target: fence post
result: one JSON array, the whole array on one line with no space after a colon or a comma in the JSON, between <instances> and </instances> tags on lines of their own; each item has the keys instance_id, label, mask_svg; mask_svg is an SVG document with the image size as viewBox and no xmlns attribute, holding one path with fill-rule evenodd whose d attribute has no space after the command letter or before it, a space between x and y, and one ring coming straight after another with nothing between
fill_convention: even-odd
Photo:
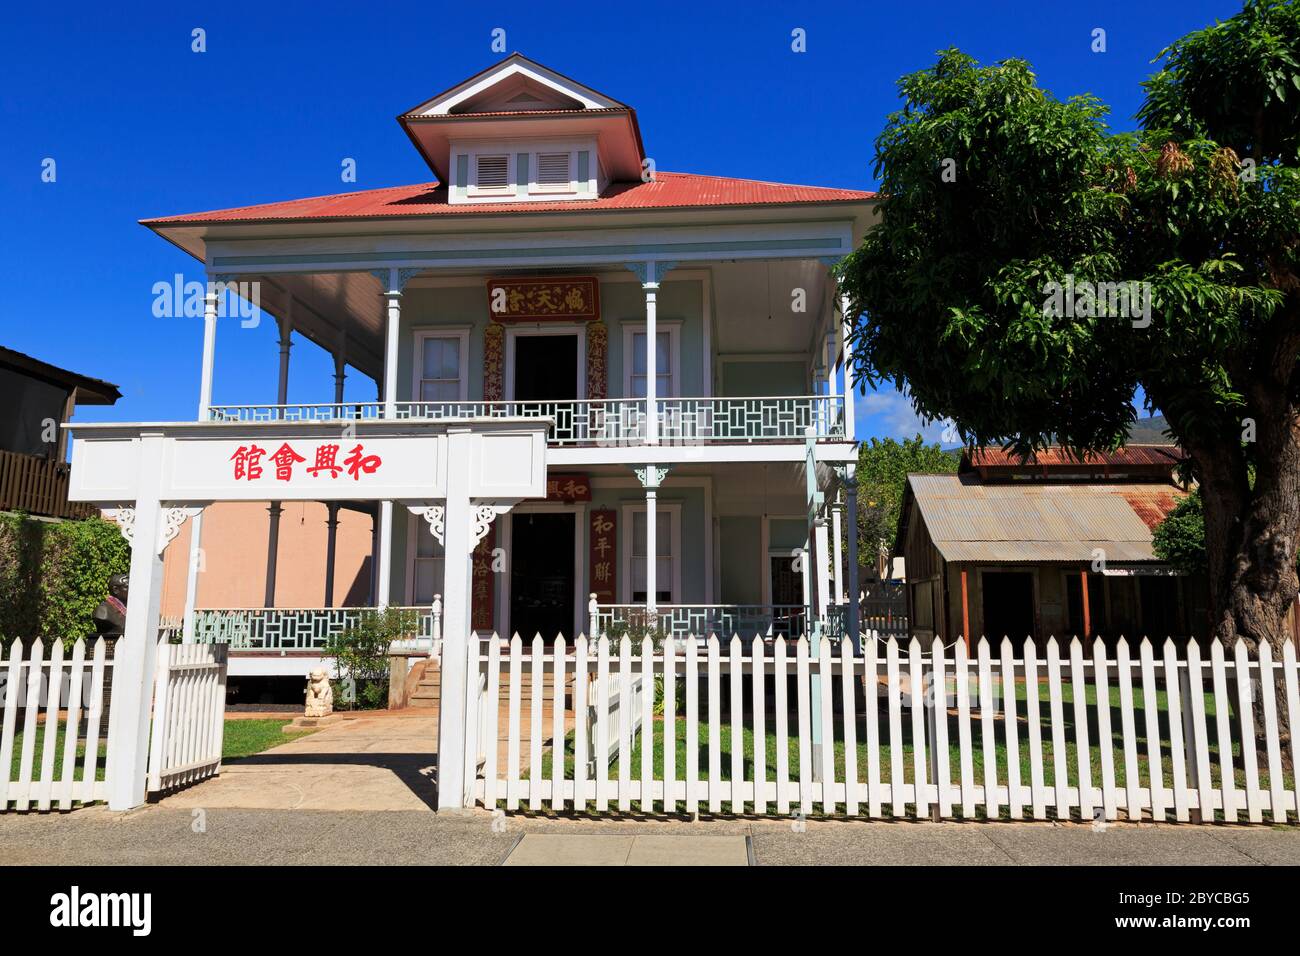
<instances>
[{"instance_id":1,"label":"fence post","mask_svg":"<svg viewBox=\"0 0 1300 956\"><path fill-rule=\"evenodd\" d=\"M440 657L442 638L442 594L435 594L431 605L431 640L430 657Z\"/></svg>"},{"instance_id":2,"label":"fence post","mask_svg":"<svg viewBox=\"0 0 1300 956\"><path fill-rule=\"evenodd\" d=\"M599 624L597 594L593 592L589 594L588 613L589 621L588 632L590 640L594 641L598 639L599 635Z\"/></svg>"},{"instance_id":3,"label":"fence post","mask_svg":"<svg viewBox=\"0 0 1300 956\"><path fill-rule=\"evenodd\" d=\"M149 756L148 792L155 792L161 789L161 777L163 766L163 757L167 743L167 720L170 661L170 647L165 637L158 640L154 695L154 715Z\"/></svg>"}]
</instances>

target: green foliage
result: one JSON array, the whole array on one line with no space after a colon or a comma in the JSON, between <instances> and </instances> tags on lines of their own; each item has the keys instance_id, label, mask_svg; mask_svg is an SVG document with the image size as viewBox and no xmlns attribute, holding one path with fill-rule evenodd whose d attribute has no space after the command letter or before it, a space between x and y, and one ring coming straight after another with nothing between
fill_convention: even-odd
<instances>
[{"instance_id":1,"label":"green foliage","mask_svg":"<svg viewBox=\"0 0 1300 956\"><path fill-rule=\"evenodd\" d=\"M334 660L335 674L334 688L336 704L365 709L383 708L387 703L389 669L388 652L393 640L414 638L418 627L418 619L414 611L391 607L379 611L369 611L361 614L355 624L329 639L322 655Z\"/></svg>"},{"instance_id":2,"label":"green foliage","mask_svg":"<svg viewBox=\"0 0 1300 956\"><path fill-rule=\"evenodd\" d=\"M1166 131L1112 136L1105 123L1106 109L1091 96L1058 101L1039 89L1027 64L1016 59L983 68L959 51L948 50L933 68L902 78L905 108L891 116L877 143L877 168L884 196L881 223L839 268L860 319L855 330L856 358L865 380L905 385L918 412L930 418L952 418L965 441L981 444L1011 444L1024 452L1056 441L1078 450L1111 448L1121 442L1135 415L1131 400L1140 385L1176 426L1219 429L1242 414L1242 387L1230 370L1233 353L1254 344L1253 332L1280 302L1259 265L1260 241L1245 234L1245 222L1257 223L1274 241L1300 210L1291 178L1270 172L1252 184L1238 181L1239 165L1208 139L1171 144ZM1151 322L1121 312L1120 303L1089 297L1062 315L1048 305L1054 286L1150 282Z\"/></svg>"},{"instance_id":3,"label":"green foliage","mask_svg":"<svg viewBox=\"0 0 1300 956\"><path fill-rule=\"evenodd\" d=\"M1153 532L1153 550L1158 557L1178 570L1191 574L1204 574L1207 569L1203 505L1198 492L1194 491L1175 506Z\"/></svg>"},{"instance_id":4,"label":"green foliage","mask_svg":"<svg viewBox=\"0 0 1300 956\"><path fill-rule=\"evenodd\" d=\"M109 577L129 571L130 548L115 524L98 517L60 522L38 520L20 515L0 514L0 643L19 637L59 638L67 645L94 634L93 612L107 594Z\"/></svg>"},{"instance_id":5,"label":"green foliage","mask_svg":"<svg viewBox=\"0 0 1300 956\"><path fill-rule=\"evenodd\" d=\"M959 464L959 457L942 450L938 444L927 445L919 434L912 438L899 442L891 438L870 440L860 446L856 475L858 490L859 564L872 567L881 548L892 550L896 539L907 475L921 473L955 473Z\"/></svg>"}]
</instances>

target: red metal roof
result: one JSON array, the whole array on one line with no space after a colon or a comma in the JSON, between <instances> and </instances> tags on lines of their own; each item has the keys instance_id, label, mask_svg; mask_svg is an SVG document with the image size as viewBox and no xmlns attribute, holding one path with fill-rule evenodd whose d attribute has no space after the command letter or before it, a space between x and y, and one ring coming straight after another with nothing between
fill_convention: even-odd
<instances>
[{"instance_id":1,"label":"red metal roof","mask_svg":"<svg viewBox=\"0 0 1300 956\"><path fill-rule=\"evenodd\" d=\"M872 199L876 194L866 191L794 185L680 173L658 172L654 181L612 184L600 198L593 200L448 204L446 188L437 183L415 184L142 220L148 226L229 222L405 217L515 213L561 213L592 210L624 210L858 202Z\"/></svg>"},{"instance_id":2,"label":"red metal roof","mask_svg":"<svg viewBox=\"0 0 1300 956\"><path fill-rule=\"evenodd\" d=\"M1152 532L1185 496L1183 492L1170 488L1153 488L1149 490L1139 489L1124 491L1124 496L1129 505Z\"/></svg>"},{"instance_id":3,"label":"red metal roof","mask_svg":"<svg viewBox=\"0 0 1300 956\"><path fill-rule=\"evenodd\" d=\"M1185 455L1179 447L1171 445L1130 445L1110 452L1088 453L1081 460L1072 456L1066 449L1056 446L1040 451L1023 461L1017 453L998 448L980 448L964 456L971 466L978 468L992 468L1023 469L1027 471L1068 471L1082 467L1109 469L1121 469L1135 467L1156 467L1171 468L1183 460Z\"/></svg>"}]
</instances>

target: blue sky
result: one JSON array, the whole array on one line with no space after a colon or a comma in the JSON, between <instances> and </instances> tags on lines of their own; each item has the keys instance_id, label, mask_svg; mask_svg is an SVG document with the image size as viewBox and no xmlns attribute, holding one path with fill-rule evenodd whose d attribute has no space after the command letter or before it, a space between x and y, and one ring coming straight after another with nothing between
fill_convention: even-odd
<instances>
[{"instance_id":1,"label":"blue sky","mask_svg":"<svg viewBox=\"0 0 1300 956\"><path fill-rule=\"evenodd\" d=\"M1017 55L1031 61L1042 83L1060 97L1091 91L1111 105L1116 128L1130 128L1150 61L1169 40L1238 11L1239 3L1202 1L1038 3L747 4L666 3L570 8L557 30L552 6L445 4L223 3L116 6L80 4L10 6L0 22L0 288L0 344L120 385L125 397L114 409L82 409L77 420L165 420L191 417L197 400L201 320L153 318L151 287L179 273L201 280L199 264L136 223L139 218L428 180L429 172L393 118L396 114L501 58L490 49L493 28L505 29L508 46L636 107L647 150L661 169L820 185L872 188L872 145L888 112L897 107L896 79L933 61L935 50L955 44L985 62ZM273 325L246 330L227 322L219 335L214 394L216 403L274 402L277 356ZM859 398L859 437L911 434L918 426L905 400L891 392ZM329 401L331 365L324 352L303 341L293 351L289 401ZM348 399L373 399L374 385L358 373L349 377ZM357 159L357 185L340 182L342 158ZM191 52L191 30L206 30L207 51ZM806 31L807 52L791 52L791 30ZM1091 52L1093 29L1106 30L1106 53ZM57 181L41 182L42 162L55 160Z\"/></svg>"}]
</instances>

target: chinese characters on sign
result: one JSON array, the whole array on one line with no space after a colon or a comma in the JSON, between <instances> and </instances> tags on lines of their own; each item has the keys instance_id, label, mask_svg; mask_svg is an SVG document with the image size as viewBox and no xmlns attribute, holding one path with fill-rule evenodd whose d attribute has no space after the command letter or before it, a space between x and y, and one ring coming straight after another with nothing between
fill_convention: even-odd
<instances>
[{"instance_id":1,"label":"chinese characters on sign","mask_svg":"<svg viewBox=\"0 0 1300 956\"><path fill-rule=\"evenodd\" d=\"M495 574L493 565L496 537L496 527L491 525L486 535L478 544L472 554L471 628L477 631L492 631L494 616Z\"/></svg>"},{"instance_id":2,"label":"chinese characters on sign","mask_svg":"<svg viewBox=\"0 0 1300 956\"><path fill-rule=\"evenodd\" d=\"M590 514L590 592L595 594L598 603L611 604L616 601L616 583L614 574L617 542L616 513L613 509L595 509Z\"/></svg>"},{"instance_id":3,"label":"chinese characters on sign","mask_svg":"<svg viewBox=\"0 0 1300 956\"><path fill-rule=\"evenodd\" d=\"M236 481L255 481L263 477L265 467L263 459L274 467L275 480L287 482L292 480L295 466L308 460L285 441L273 454L255 443L239 446L229 459L233 464L233 476ZM303 470L316 479L324 472L331 478L336 478L345 473L354 480L359 480L362 474L368 475L376 472L383 463L379 455L366 455L360 442L349 451L340 465L337 459L342 446L335 443L323 443L314 450L314 464Z\"/></svg>"},{"instance_id":4,"label":"chinese characters on sign","mask_svg":"<svg viewBox=\"0 0 1300 956\"><path fill-rule=\"evenodd\" d=\"M561 276L512 279L489 279L488 284L489 310L494 320L499 322L548 320L591 321L599 318L599 285L594 276Z\"/></svg>"},{"instance_id":5,"label":"chinese characters on sign","mask_svg":"<svg viewBox=\"0 0 1300 956\"><path fill-rule=\"evenodd\" d=\"M588 476L584 474L555 473L548 476L547 480L546 495L548 501L571 503L591 500L591 491Z\"/></svg>"}]
</instances>

